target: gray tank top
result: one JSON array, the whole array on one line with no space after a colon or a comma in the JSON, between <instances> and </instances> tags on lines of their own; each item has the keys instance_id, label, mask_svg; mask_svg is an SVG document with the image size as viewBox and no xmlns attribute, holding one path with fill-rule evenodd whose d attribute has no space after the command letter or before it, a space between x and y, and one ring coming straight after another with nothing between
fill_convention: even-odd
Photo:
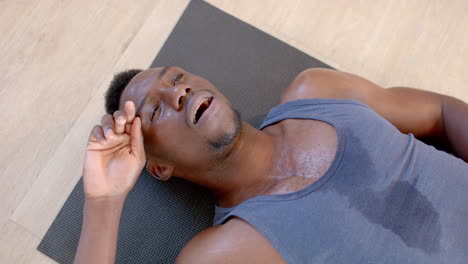
<instances>
[{"instance_id":1,"label":"gray tank top","mask_svg":"<svg viewBox=\"0 0 468 264\"><path fill-rule=\"evenodd\" d=\"M249 223L265 236L288 263L468 263L468 164L462 160L423 143L410 134L403 134L395 127L365 105L356 101L333 99L300 99L277 106L270 111L260 129L285 119L313 119L328 123L336 129L338 138L336 155L328 171L317 181L301 190L289 194L257 196L231 208L216 207L214 225L223 224L234 216L241 218Z\"/></svg>"}]
</instances>

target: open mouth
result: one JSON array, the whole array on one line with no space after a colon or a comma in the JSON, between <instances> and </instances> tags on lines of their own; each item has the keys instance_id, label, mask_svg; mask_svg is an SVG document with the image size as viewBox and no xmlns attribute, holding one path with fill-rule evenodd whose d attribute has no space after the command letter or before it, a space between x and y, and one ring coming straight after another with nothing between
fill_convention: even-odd
<instances>
[{"instance_id":1,"label":"open mouth","mask_svg":"<svg viewBox=\"0 0 468 264\"><path fill-rule=\"evenodd\" d=\"M204 113L209 107L213 99L213 97L209 97L209 98L204 99L198 107L196 111L195 112L194 120L194 124L197 124L200 119Z\"/></svg>"}]
</instances>

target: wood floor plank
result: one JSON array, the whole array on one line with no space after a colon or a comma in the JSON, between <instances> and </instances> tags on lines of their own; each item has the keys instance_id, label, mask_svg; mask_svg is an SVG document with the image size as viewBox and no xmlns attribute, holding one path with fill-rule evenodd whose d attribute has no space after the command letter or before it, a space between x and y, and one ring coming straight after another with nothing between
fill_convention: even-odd
<instances>
[{"instance_id":1,"label":"wood floor plank","mask_svg":"<svg viewBox=\"0 0 468 264\"><path fill-rule=\"evenodd\" d=\"M128 1L56 0L7 0L0 3L0 95L0 117L4 123L0 127L0 206L0 263L49 263L53 261L34 250L81 174L84 145L90 129L98 121L103 110L103 94L114 72L129 68L146 68L157 53L186 6L189 0ZM468 68L464 66L468 58L468 3L464 0L442 1L412 0L379 1L369 0L354 1L338 0L327 1L313 0L238 0L234 1L208 0L207 2L289 44L339 69L363 76L383 86L405 85L448 94L468 101Z\"/></svg>"},{"instance_id":2,"label":"wood floor plank","mask_svg":"<svg viewBox=\"0 0 468 264\"><path fill-rule=\"evenodd\" d=\"M11 264L18 263L32 263L37 264L54 263L56 262L36 250L37 245L40 243L40 239L21 226L11 221L6 221L0 228L1 233L0 240L0 263L6 263Z\"/></svg>"},{"instance_id":3,"label":"wood floor plank","mask_svg":"<svg viewBox=\"0 0 468 264\"><path fill-rule=\"evenodd\" d=\"M277 0L254 1L244 0L234 1L208 0L208 2L230 14L260 29L341 70L352 72L365 77L385 87L401 85L414 87L448 94L468 101L468 68L463 66L468 58L468 3L462 0L450 1L401 0L391 1L376 1L368 0L356 1L336 0L332 1L308 0L292 0L285 2Z\"/></svg>"},{"instance_id":4,"label":"wood floor plank","mask_svg":"<svg viewBox=\"0 0 468 264\"><path fill-rule=\"evenodd\" d=\"M107 75L105 80L91 99L55 153L49 160L46 166L11 218L39 237L43 237L45 233L68 196L81 175L85 144L92 127L99 122L104 110L104 100L103 96L114 73L129 68L147 68L151 63L179 18L188 4L188 0L165 0L159 2L116 65L110 69L111 73ZM162 19L161 13L165 13Z\"/></svg>"},{"instance_id":5,"label":"wood floor plank","mask_svg":"<svg viewBox=\"0 0 468 264\"><path fill-rule=\"evenodd\" d=\"M0 230L3 239L0 244L0 263L55 263L51 259L39 252L35 248L51 222L63 202L69 194L81 171L82 151L91 123L96 122L103 111L102 101L96 103L102 97L104 89L114 72L129 67L147 67L188 3L188 1L151 1L127 2L128 8L119 3L114 5L112 1L95 3L81 1L54 11L54 0L47 5L39 1L28 10L20 9L22 3L11 4L7 12L3 9L2 13L14 13L7 19L14 28L17 39L11 43L0 40L0 47L14 47L7 52L0 51L0 70L7 69L9 73L1 76L8 85L2 85L0 93L3 97L14 89L22 90L24 95L30 96L23 105L15 105L12 100L8 105L4 105L5 97L1 103L2 117L8 118L9 131L2 126L0 135L9 140L1 142L1 153L0 178L4 184L1 187L0 201L2 212L0 216ZM49 29L49 42L57 42L50 53L62 53L54 55L54 61L49 61L46 47L28 52L26 62L21 62L22 49L30 42L34 42L36 36L29 36L18 31L34 31L34 26L27 26L35 20L31 12L44 21L49 16L60 16L52 22L45 23L39 27L49 27L51 23L64 23L70 19L76 24L89 27L80 32L67 35L66 28L53 32ZM12 220L22 220L27 224L38 220L38 225L31 228L25 228ZM23 126L25 130L15 133L15 128L21 127L21 122L34 122ZM45 212L33 214L42 208L37 204L46 206ZM12 217L13 209L18 209L18 217ZM15 78L26 78L26 81L14 82ZM41 230L35 235L27 229ZM29 204L22 207L18 205L24 197L23 204ZM6 25L2 23L5 16L0 16L0 25ZM159 14L160 21L156 20L155 12ZM12 17L16 17L17 23L12 23ZM0 27L2 32L10 27ZM28 198L38 202L28 203ZM90 21L87 12L94 18ZM59 69L62 67L73 67L70 69ZM63 161L60 157L70 157ZM75 19L66 17L75 15ZM33 106L44 108L37 110ZM161 11L175 9L171 12ZM24 195L29 189L28 196ZM166 18L160 14L167 14ZM60 96L53 93L60 92ZM32 120L28 119L27 112ZM40 229L42 223L45 227Z\"/></svg>"},{"instance_id":6,"label":"wood floor plank","mask_svg":"<svg viewBox=\"0 0 468 264\"><path fill-rule=\"evenodd\" d=\"M0 223L10 216L63 140L103 81L103 76L108 75L157 3L151 0L142 0L129 2L107 0L103 1L81 0L77 1L41 0L24 4L9 0L7 11L10 15L0 18L0 22L14 18L15 23L8 21L10 28L2 28L7 38L1 37L0 42L0 72L8 72L1 76L0 107L0 117L3 123L0 129L1 146L0 159L0 178L2 182L0 196ZM20 15L15 18L16 11Z\"/></svg>"}]
</instances>

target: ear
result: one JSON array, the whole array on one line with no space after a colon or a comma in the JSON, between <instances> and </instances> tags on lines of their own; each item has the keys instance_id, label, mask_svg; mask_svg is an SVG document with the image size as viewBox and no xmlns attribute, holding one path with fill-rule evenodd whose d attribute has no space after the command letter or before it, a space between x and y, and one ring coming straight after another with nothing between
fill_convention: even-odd
<instances>
[{"instance_id":1,"label":"ear","mask_svg":"<svg viewBox=\"0 0 468 264\"><path fill-rule=\"evenodd\" d=\"M159 180L167 180L171 177L174 170L174 166L162 165L164 164L159 164L155 161L147 161L146 168L153 176L154 177Z\"/></svg>"}]
</instances>

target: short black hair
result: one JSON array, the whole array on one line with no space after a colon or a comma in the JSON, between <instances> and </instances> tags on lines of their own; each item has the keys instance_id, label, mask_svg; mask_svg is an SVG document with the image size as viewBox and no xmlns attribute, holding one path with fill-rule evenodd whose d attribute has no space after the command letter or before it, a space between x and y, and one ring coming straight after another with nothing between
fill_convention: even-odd
<instances>
[{"instance_id":1,"label":"short black hair","mask_svg":"<svg viewBox=\"0 0 468 264\"><path fill-rule=\"evenodd\" d=\"M121 96L123 91L132 79L139 73L144 70L138 69L129 69L115 74L105 95L105 107L106 113L111 114L118 110Z\"/></svg>"}]
</instances>

